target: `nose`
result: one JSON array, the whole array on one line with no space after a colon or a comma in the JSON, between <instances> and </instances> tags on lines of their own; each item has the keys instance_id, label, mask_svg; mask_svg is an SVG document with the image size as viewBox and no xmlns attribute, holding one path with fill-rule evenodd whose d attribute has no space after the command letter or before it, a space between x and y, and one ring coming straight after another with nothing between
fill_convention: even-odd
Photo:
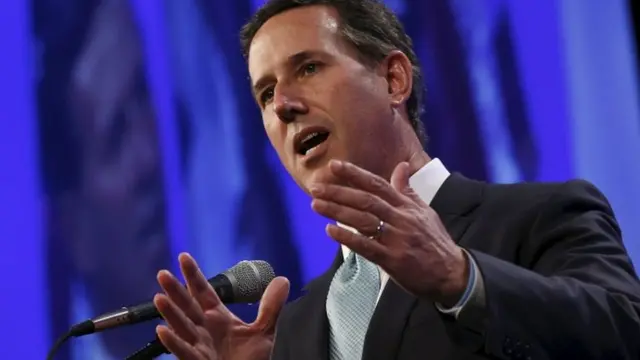
<instances>
[{"instance_id":1,"label":"nose","mask_svg":"<svg viewBox=\"0 0 640 360\"><path fill-rule=\"evenodd\" d=\"M297 96L293 90L289 89L286 89L282 88L276 88L273 101L274 111L280 120L285 123L290 123L295 121L297 115L306 114L308 110L301 97Z\"/></svg>"}]
</instances>

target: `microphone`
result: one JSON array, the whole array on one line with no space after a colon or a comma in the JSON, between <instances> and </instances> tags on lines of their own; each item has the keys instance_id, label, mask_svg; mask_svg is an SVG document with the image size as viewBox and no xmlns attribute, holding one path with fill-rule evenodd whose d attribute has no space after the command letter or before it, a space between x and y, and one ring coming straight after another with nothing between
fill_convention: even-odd
<instances>
[{"instance_id":1,"label":"microphone","mask_svg":"<svg viewBox=\"0 0 640 360\"><path fill-rule=\"evenodd\" d=\"M231 268L207 281L212 286L223 303L251 303L259 301L268 284L275 278L274 269L265 261L259 260L245 261L238 263ZM70 337L78 337L125 325L130 325L162 317L152 301L144 304L128 307L124 307L120 309L74 325L70 331Z\"/></svg>"},{"instance_id":2,"label":"microphone","mask_svg":"<svg viewBox=\"0 0 640 360\"><path fill-rule=\"evenodd\" d=\"M223 303L251 303L259 301L268 284L276 277L274 271L269 262L258 260L242 261L231 268L207 281L211 285ZM82 336L125 325L135 324L161 317L152 301L144 304L120 309L74 325L69 331L55 341L46 358L52 360L60 347L70 338ZM156 341L148 344L143 350L155 352L159 355L168 352L156 338ZM143 359L149 359L148 355L142 354Z\"/></svg>"},{"instance_id":3,"label":"microphone","mask_svg":"<svg viewBox=\"0 0 640 360\"><path fill-rule=\"evenodd\" d=\"M246 286L244 298L252 300L244 301L249 303L254 302L260 299L270 281L274 279L275 275L273 270L269 264L263 261L255 261L252 263L260 263L260 269L257 273L263 273L262 278L267 279L267 281L257 281L259 277L256 272L249 272L249 276L246 275L247 271L243 271L241 278L245 279L239 283ZM156 335L155 339L149 342L144 346L128 356L125 360L150 360L164 354L170 354L170 353ZM239 266L244 262L241 262L229 271L239 268ZM260 286L247 286L251 284L260 284ZM222 297L221 296L221 301L225 302Z\"/></svg>"}]
</instances>

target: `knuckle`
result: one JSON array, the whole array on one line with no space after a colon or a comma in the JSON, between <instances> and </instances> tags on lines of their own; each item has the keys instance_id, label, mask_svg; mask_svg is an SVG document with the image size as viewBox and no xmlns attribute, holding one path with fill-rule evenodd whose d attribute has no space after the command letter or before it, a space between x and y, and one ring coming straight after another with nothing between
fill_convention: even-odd
<instances>
[{"instance_id":1,"label":"knuckle","mask_svg":"<svg viewBox=\"0 0 640 360\"><path fill-rule=\"evenodd\" d=\"M380 178L376 177L374 177L369 180L369 185L372 190L381 190L384 186L383 182Z\"/></svg>"},{"instance_id":2,"label":"knuckle","mask_svg":"<svg viewBox=\"0 0 640 360\"><path fill-rule=\"evenodd\" d=\"M408 220L412 222L419 221L419 219L424 218L428 216L422 212L418 209L407 209L405 213Z\"/></svg>"},{"instance_id":3,"label":"knuckle","mask_svg":"<svg viewBox=\"0 0 640 360\"><path fill-rule=\"evenodd\" d=\"M380 206L380 215L390 221L393 221L398 219L398 213L397 209L393 206L383 202Z\"/></svg>"},{"instance_id":4,"label":"knuckle","mask_svg":"<svg viewBox=\"0 0 640 360\"><path fill-rule=\"evenodd\" d=\"M365 230L369 234L373 235L376 233L378 225L379 225L379 221L376 217L372 215L368 215L368 216L362 218L361 223L362 221L362 223L359 228Z\"/></svg>"},{"instance_id":5,"label":"knuckle","mask_svg":"<svg viewBox=\"0 0 640 360\"><path fill-rule=\"evenodd\" d=\"M363 197L361 205L363 211L370 211L374 209L376 205L376 201L375 197L371 194L367 194Z\"/></svg>"},{"instance_id":6,"label":"knuckle","mask_svg":"<svg viewBox=\"0 0 640 360\"><path fill-rule=\"evenodd\" d=\"M321 196L327 198L325 197L329 197L329 198L337 195L339 190L336 187L336 186L329 184L328 184L321 187Z\"/></svg>"},{"instance_id":7,"label":"knuckle","mask_svg":"<svg viewBox=\"0 0 640 360\"><path fill-rule=\"evenodd\" d=\"M332 214L338 216L344 216L344 212L345 212L344 208L333 202L328 202L326 205L326 211L328 214Z\"/></svg>"}]
</instances>

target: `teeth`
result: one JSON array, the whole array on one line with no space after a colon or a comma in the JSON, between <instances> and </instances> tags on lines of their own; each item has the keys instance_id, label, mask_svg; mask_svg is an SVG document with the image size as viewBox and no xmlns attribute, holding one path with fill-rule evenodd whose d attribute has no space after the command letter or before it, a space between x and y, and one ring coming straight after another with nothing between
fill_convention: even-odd
<instances>
[{"instance_id":1,"label":"teeth","mask_svg":"<svg viewBox=\"0 0 640 360\"><path fill-rule=\"evenodd\" d=\"M309 140L318 135L320 134L318 132L314 132L310 134L305 137L302 141L303 143Z\"/></svg>"},{"instance_id":2,"label":"teeth","mask_svg":"<svg viewBox=\"0 0 640 360\"><path fill-rule=\"evenodd\" d=\"M309 142L315 138L320 136L324 133L320 131L315 131L313 132L308 134L303 138L299 141L300 153L303 155L307 155L311 153L319 144L315 144L312 148L308 148Z\"/></svg>"}]
</instances>

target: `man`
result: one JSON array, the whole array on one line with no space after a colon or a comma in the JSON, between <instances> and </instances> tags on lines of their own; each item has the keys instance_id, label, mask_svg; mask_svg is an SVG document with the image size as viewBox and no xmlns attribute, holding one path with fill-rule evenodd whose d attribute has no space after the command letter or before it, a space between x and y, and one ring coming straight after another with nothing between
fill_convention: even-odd
<instances>
[{"instance_id":1,"label":"man","mask_svg":"<svg viewBox=\"0 0 640 360\"><path fill-rule=\"evenodd\" d=\"M181 269L189 285L186 291L171 273L162 270L157 277L165 292L153 300L171 327L160 326L157 331L162 342L180 359L412 359L639 359L640 351L640 283L622 243L621 234L605 197L584 180L555 184L488 185L449 173L441 162L423 151L419 116L421 87L418 61L399 22L382 4L372 0L276 0L268 2L242 31L254 93L262 112L264 127L283 164L302 189L312 196L312 209L338 223L327 225L327 234L343 246L329 270L307 286L307 294L283 308L289 285L285 278L276 278L266 291L255 323L242 323L222 305L190 256L180 255Z\"/></svg>"}]
</instances>

